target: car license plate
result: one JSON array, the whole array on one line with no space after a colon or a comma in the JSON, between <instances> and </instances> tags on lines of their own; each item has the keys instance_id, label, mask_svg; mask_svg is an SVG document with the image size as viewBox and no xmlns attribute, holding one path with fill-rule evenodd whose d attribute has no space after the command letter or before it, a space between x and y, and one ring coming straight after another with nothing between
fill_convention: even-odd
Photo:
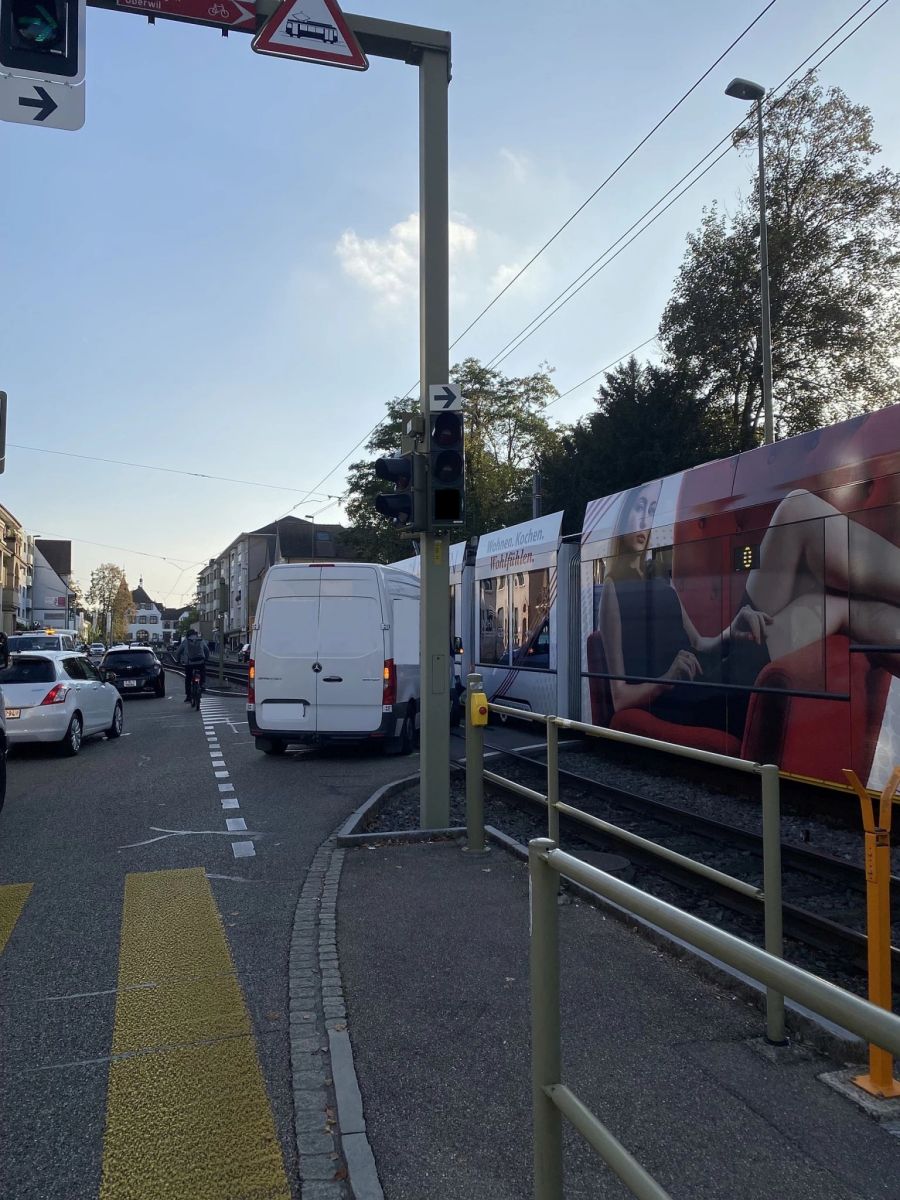
<instances>
[{"instance_id":1,"label":"car license plate","mask_svg":"<svg viewBox=\"0 0 900 1200\"><path fill-rule=\"evenodd\" d=\"M137 680L131 679L127 679L123 681L123 687L137 687Z\"/></svg>"},{"instance_id":2,"label":"car license plate","mask_svg":"<svg viewBox=\"0 0 900 1200\"><path fill-rule=\"evenodd\" d=\"M5 708L5 715L7 720L20 718L20 708Z\"/></svg>"}]
</instances>

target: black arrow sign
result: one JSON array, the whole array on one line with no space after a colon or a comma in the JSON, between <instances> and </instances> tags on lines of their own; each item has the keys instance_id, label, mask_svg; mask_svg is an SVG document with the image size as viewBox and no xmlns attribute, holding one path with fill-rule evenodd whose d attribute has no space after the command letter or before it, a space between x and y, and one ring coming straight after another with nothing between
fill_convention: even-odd
<instances>
[{"instance_id":1,"label":"black arrow sign","mask_svg":"<svg viewBox=\"0 0 900 1200\"><path fill-rule=\"evenodd\" d=\"M443 403L440 407L446 410L453 404L457 397L456 391L447 385L443 385L442 393L439 393L437 398L442 399Z\"/></svg>"},{"instance_id":2,"label":"black arrow sign","mask_svg":"<svg viewBox=\"0 0 900 1200\"><path fill-rule=\"evenodd\" d=\"M58 105L44 88L38 85L33 85L35 91L38 95L38 99L19 97L18 102L20 106L33 108L41 110L34 115L33 120L42 122L56 111Z\"/></svg>"}]
</instances>

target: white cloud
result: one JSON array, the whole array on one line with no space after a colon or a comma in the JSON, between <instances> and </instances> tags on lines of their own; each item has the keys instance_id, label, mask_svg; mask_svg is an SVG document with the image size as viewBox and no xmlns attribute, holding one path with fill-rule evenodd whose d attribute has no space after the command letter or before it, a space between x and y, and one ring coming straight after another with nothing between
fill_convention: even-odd
<instances>
[{"instance_id":1,"label":"white cloud","mask_svg":"<svg viewBox=\"0 0 900 1200\"><path fill-rule=\"evenodd\" d=\"M523 185L527 180L530 173L530 161L528 157L504 147L500 150L500 157L506 164L515 182Z\"/></svg>"},{"instance_id":2,"label":"white cloud","mask_svg":"<svg viewBox=\"0 0 900 1200\"><path fill-rule=\"evenodd\" d=\"M419 279L419 213L413 213L392 227L383 238L362 238L353 230L345 230L334 249L345 273L369 291L374 293L385 307L395 308L417 295ZM460 221L449 220L449 246L451 267L462 258L472 254L477 244L477 233L472 227Z\"/></svg>"}]
</instances>

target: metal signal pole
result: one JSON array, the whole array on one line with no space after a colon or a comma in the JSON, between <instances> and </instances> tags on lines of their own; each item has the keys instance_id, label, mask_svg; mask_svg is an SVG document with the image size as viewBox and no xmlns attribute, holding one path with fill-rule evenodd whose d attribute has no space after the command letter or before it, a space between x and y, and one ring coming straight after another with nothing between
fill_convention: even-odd
<instances>
[{"instance_id":1,"label":"metal signal pole","mask_svg":"<svg viewBox=\"0 0 900 1200\"><path fill-rule=\"evenodd\" d=\"M427 460L431 446L431 423L429 411L429 385L445 384L449 377L448 114L449 54L423 49L419 63L420 163L420 401L425 420L424 452ZM449 826L449 755L450 751L449 670L450 611L449 606L449 540L428 532L421 537L421 582L420 611L421 695L420 824L423 829Z\"/></svg>"}]
</instances>

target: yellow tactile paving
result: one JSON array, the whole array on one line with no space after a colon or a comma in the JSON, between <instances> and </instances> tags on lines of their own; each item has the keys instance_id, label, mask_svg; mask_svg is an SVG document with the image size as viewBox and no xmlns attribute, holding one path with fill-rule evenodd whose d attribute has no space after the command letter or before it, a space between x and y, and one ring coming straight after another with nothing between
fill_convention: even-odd
<instances>
[{"instance_id":1,"label":"yellow tactile paving","mask_svg":"<svg viewBox=\"0 0 900 1200\"><path fill-rule=\"evenodd\" d=\"M290 1200L290 1192L247 1013L223 929L204 871L200 868L127 875L125 893L100 1200Z\"/></svg>"},{"instance_id":2,"label":"yellow tactile paving","mask_svg":"<svg viewBox=\"0 0 900 1200\"><path fill-rule=\"evenodd\" d=\"M33 886L30 882L25 884L16 884L0 885L0 953L1 955L19 918Z\"/></svg>"}]
</instances>

